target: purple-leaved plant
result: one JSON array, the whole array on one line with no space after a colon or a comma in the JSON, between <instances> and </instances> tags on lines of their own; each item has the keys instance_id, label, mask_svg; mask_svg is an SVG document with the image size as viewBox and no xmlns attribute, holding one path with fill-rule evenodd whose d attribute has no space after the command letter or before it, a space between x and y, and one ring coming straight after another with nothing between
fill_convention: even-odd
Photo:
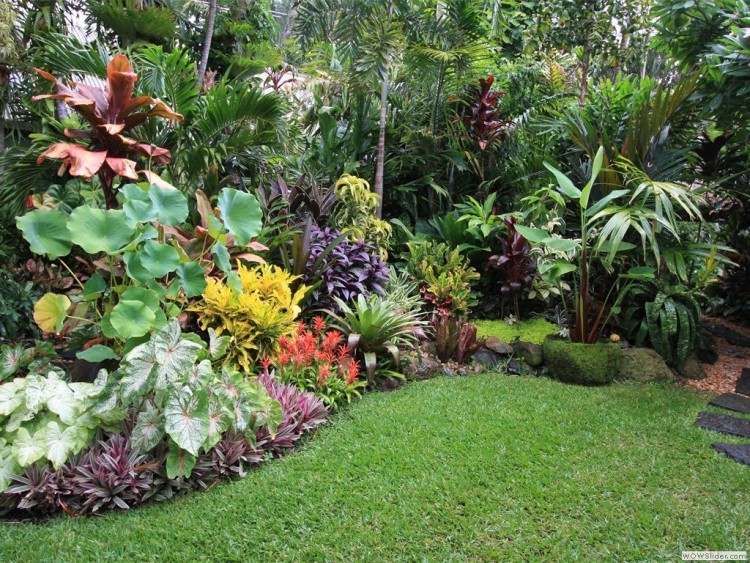
<instances>
[{"instance_id":1,"label":"purple-leaved plant","mask_svg":"<svg viewBox=\"0 0 750 563\"><path fill-rule=\"evenodd\" d=\"M376 248L361 241L354 242L344 239L329 248L341 235L340 231L330 228L321 229L313 225L310 248L310 252L302 282L311 285L320 280L319 285L312 291L310 307L337 310L336 297L348 302L356 300L359 295L384 294L389 275L387 264L381 258ZM318 260L327 250L328 254Z\"/></svg>"},{"instance_id":2,"label":"purple-leaved plant","mask_svg":"<svg viewBox=\"0 0 750 563\"><path fill-rule=\"evenodd\" d=\"M258 447L279 455L289 451L294 448L295 444L304 433L315 429L327 420L328 410L323 401L312 393L300 391L297 387L291 384L283 384L275 380L267 371L258 376L258 380L265 386L270 396L280 402L283 413L282 421L273 438L266 428L261 429L257 436L257 443Z\"/></svg>"}]
</instances>

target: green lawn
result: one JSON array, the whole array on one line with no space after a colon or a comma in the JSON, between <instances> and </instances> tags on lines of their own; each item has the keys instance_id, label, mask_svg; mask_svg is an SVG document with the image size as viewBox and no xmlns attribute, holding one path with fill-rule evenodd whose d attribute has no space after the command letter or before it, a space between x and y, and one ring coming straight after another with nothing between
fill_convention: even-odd
<instances>
[{"instance_id":1,"label":"green lawn","mask_svg":"<svg viewBox=\"0 0 750 563\"><path fill-rule=\"evenodd\" d=\"M674 387L619 385L603 388L570 387L547 379L515 378L490 374L413 383L391 393L372 393L340 415L301 450L251 473L247 478L162 504L77 521L63 516L45 525L8 524L0 530L0 561L161 559L179 561L218 560L492 560L678 560L681 549L750 550L750 469L713 452L710 442L726 439L692 426L695 416L705 406L706 398Z\"/></svg>"}]
</instances>

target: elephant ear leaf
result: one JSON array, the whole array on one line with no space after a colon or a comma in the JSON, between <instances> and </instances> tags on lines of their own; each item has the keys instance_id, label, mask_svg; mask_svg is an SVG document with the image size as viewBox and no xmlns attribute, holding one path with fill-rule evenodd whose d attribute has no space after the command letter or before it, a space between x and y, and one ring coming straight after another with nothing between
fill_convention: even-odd
<instances>
[{"instance_id":1,"label":"elephant ear leaf","mask_svg":"<svg viewBox=\"0 0 750 563\"><path fill-rule=\"evenodd\" d=\"M33 317L38 326L45 332L58 333L62 330L71 302L67 296L53 293L47 293L35 303Z\"/></svg>"},{"instance_id":2,"label":"elephant ear leaf","mask_svg":"<svg viewBox=\"0 0 750 563\"><path fill-rule=\"evenodd\" d=\"M171 446L167 457L166 464L167 475L169 479L175 479L179 477L189 477L196 463L196 457L184 450Z\"/></svg>"},{"instance_id":3,"label":"elephant ear leaf","mask_svg":"<svg viewBox=\"0 0 750 563\"><path fill-rule=\"evenodd\" d=\"M40 438L43 438L44 431L38 431L32 437L27 429L22 427L18 429L12 447L12 455L22 467L26 467L34 463L45 455L45 442Z\"/></svg>"},{"instance_id":4,"label":"elephant ear leaf","mask_svg":"<svg viewBox=\"0 0 750 563\"><path fill-rule=\"evenodd\" d=\"M246 245L259 234L262 227L262 213L259 202L254 195L231 188L226 188L221 191L218 200L218 207L227 230L235 237L235 244Z\"/></svg>"},{"instance_id":5,"label":"elephant ear leaf","mask_svg":"<svg viewBox=\"0 0 750 563\"><path fill-rule=\"evenodd\" d=\"M199 391L192 395L174 389L168 396L165 408L165 428L167 433L178 446L193 455L197 455L209 435L209 416L207 394L203 391Z\"/></svg>"},{"instance_id":6,"label":"elephant ear leaf","mask_svg":"<svg viewBox=\"0 0 750 563\"><path fill-rule=\"evenodd\" d=\"M177 189L163 187L155 184L151 184L148 191L148 195L156 215L157 220L163 225L174 226L178 225L186 220L189 212L187 198Z\"/></svg>"},{"instance_id":7,"label":"elephant ear leaf","mask_svg":"<svg viewBox=\"0 0 750 563\"><path fill-rule=\"evenodd\" d=\"M90 254L96 254L100 252L114 253L127 245L135 234L134 228L129 224L125 213L121 210L104 210L92 208L88 206L80 206L73 211L68 220L68 226L73 242L81 247Z\"/></svg>"},{"instance_id":8,"label":"elephant ear leaf","mask_svg":"<svg viewBox=\"0 0 750 563\"><path fill-rule=\"evenodd\" d=\"M16 218L16 226L22 231L24 239L30 244L31 251L36 254L47 255L49 259L54 259L68 255L72 247L71 234L67 226L68 218L63 212L56 210L35 210Z\"/></svg>"}]
</instances>

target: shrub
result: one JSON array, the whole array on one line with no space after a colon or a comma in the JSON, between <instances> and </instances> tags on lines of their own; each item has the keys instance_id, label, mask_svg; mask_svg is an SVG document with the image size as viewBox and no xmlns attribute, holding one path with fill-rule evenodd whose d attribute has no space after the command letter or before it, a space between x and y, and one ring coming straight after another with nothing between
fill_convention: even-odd
<instances>
[{"instance_id":1,"label":"shrub","mask_svg":"<svg viewBox=\"0 0 750 563\"><path fill-rule=\"evenodd\" d=\"M648 343L662 356L667 363L682 369L689 354L696 348L701 328L701 308L691 292L680 287L658 286L654 283L644 284L629 289L627 305L622 313L629 337L634 339L636 346L642 346Z\"/></svg>"},{"instance_id":2,"label":"shrub","mask_svg":"<svg viewBox=\"0 0 750 563\"><path fill-rule=\"evenodd\" d=\"M141 502L144 496L153 486L153 468L155 464L149 464L147 456L136 451L131 446L129 438L121 435L113 435L107 440L101 442L82 457L81 461L71 467L66 476L72 483L72 497L69 501L69 507L79 512L97 512L102 509L127 509L136 504Z\"/></svg>"},{"instance_id":3,"label":"shrub","mask_svg":"<svg viewBox=\"0 0 750 563\"><path fill-rule=\"evenodd\" d=\"M376 214L379 202L379 196L370 190L369 183L364 179L349 175L344 175L335 183L335 191L338 201L332 219L332 224L347 234L348 238L353 241L362 241L375 247L383 260L388 259L389 241L392 234L392 227L388 222L378 218Z\"/></svg>"},{"instance_id":4,"label":"shrub","mask_svg":"<svg viewBox=\"0 0 750 563\"><path fill-rule=\"evenodd\" d=\"M462 257L458 249L450 249L445 243L425 242L411 242L407 244L409 251L406 269L418 284L426 300L431 303L435 310L443 309L450 312L453 316L465 318L477 301L471 290L472 283L479 279L479 275L469 264L468 259Z\"/></svg>"},{"instance_id":5,"label":"shrub","mask_svg":"<svg viewBox=\"0 0 750 563\"><path fill-rule=\"evenodd\" d=\"M31 320L33 318L34 302L38 296L31 282L19 283L13 273L0 268L0 339L14 340L18 339L38 336L38 331Z\"/></svg>"},{"instance_id":6,"label":"shrub","mask_svg":"<svg viewBox=\"0 0 750 563\"><path fill-rule=\"evenodd\" d=\"M621 351L618 344L610 343L603 343L589 344L566 341L551 337L547 337L542 345L545 365L553 377L565 382L586 385L601 385L611 383L617 375L621 357Z\"/></svg>"},{"instance_id":7,"label":"shrub","mask_svg":"<svg viewBox=\"0 0 750 563\"><path fill-rule=\"evenodd\" d=\"M299 305L307 288L303 285L293 292L291 285L296 278L277 267L264 265L251 269L240 264L236 276L230 275L224 280L209 279L202 300L189 309L198 313L198 322L203 330L213 328L218 336L226 334L232 338L225 358L231 363L240 364L246 371L259 358L275 356L278 351L280 337L294 334L297 317L301 311Z\"/></svg>"},{"instance_id":8,"label":"shrub","mask_svg":"<svg viewBox=\"0 0 750 563\"><path fill-rule=\"evenodd\" d=\"M367 297L372 294L384 294L389 272L386 264L377 253L375 248L365 243L342 240L332 246L333 242L342 235L339 231L329 228L323 229L313 226L310 252L307 262L307 271L303 277L305 283L317 283L310 295L310 307L337 310L337 298L349 303L361 296Z\"/></svg>"},{"instance_id":9,"label":"shrub","mask_svg":"<svg viewBox=\"0 0 750 563\"><path fill-rule=\"evenodd\" d=\"M318 315L313 322L313 329L309 330L303 323L299 324L297 334L293 337L281 337L280 342L281 349L275 363L276 375L280 382L293 384L302 391L310 391L322 399L327 406L335 408L344 402L350 402L352 398L361 396L359 390L366 384L358 378L361 364L352 358L340 332L334 330L326 331L324 318Z\"/></svg>"},{"instance_id":10,"label":"shrub","mask_svg":"<svg viewBox=\"0 0 750 563\"><path fill-rule=\"evenodd\" d=\"M267 391L271 398L281 405L283 416L277 430L272 434L266 425L260 428L251 443L245 435L232 430L227 431L215 445L202 452L197 459L189 479L169 477L169 448L164 438L150 453L140 453L133 447L128 432L114 434L102 440L85 453L54 470L50 464L37 463L29 467L21 474L12 476L11 485L0 495L0 513L17 510L40 516L46 516L61 509L72 515L95 513L110 509L128 509L149 500L162 501L194 488L206 488L221 479L236 476L244 476L247 469L262 463L268 453L280 455L291 450L304 433L315 429L327 420L328 410L320 399L309 393L299 391L295 386L282 384L266 373L258 377L258 381Z\"/></svg>"}]
</instances>

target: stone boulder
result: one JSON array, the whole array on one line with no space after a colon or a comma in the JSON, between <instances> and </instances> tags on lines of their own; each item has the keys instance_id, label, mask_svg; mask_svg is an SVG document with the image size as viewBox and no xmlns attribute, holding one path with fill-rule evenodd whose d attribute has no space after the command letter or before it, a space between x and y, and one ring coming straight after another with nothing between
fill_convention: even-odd
<instances>
[{"instance_id":1,"label":"stone boulder","mask_svg":"<svg viewBox=\"0 0 750 563\"><path fill-rule=\"evenodd\" d=\"M515 354L523 360L527 364L532 367L536 367L542 365L544 362L544 358L542 346L537 344L521 341L517 341L513 346Z\"/></svg>"},{"instance_id":2,"label":"stone boulder","mask_svg":"<svg viewBox=\"0 0 750 563\"><path fill-rule=\"evenodd\" d=\"M488 337L484 343L484 347L500 355L510 355L514 353L513 346L503 341L496 337Z\"/></svg>"},{"instance_id":3,"label":"stone boulder","mask_svg":"<svg viewBox=\"0 0 750 563\"><path fill-rule=\"evenodd\" d=\"M707 375L700 360L694 355L690 355L687 359L680 373L687 378L697 380L705 379Z\"/></svg>"},{"instance_id":4,"label":"stone boulder","mask_svg":"<svg viewBox=\"0 0 750 563\"><path fill-rule=\"evenodd\" d=\"M636 347L622 348L622 355L617 378L621 380L630 380L644 383L654 381L673 381L675 376L673 371L668 367L661 356L654 350L650 348Z\"/></svg>"}]
</instances>

